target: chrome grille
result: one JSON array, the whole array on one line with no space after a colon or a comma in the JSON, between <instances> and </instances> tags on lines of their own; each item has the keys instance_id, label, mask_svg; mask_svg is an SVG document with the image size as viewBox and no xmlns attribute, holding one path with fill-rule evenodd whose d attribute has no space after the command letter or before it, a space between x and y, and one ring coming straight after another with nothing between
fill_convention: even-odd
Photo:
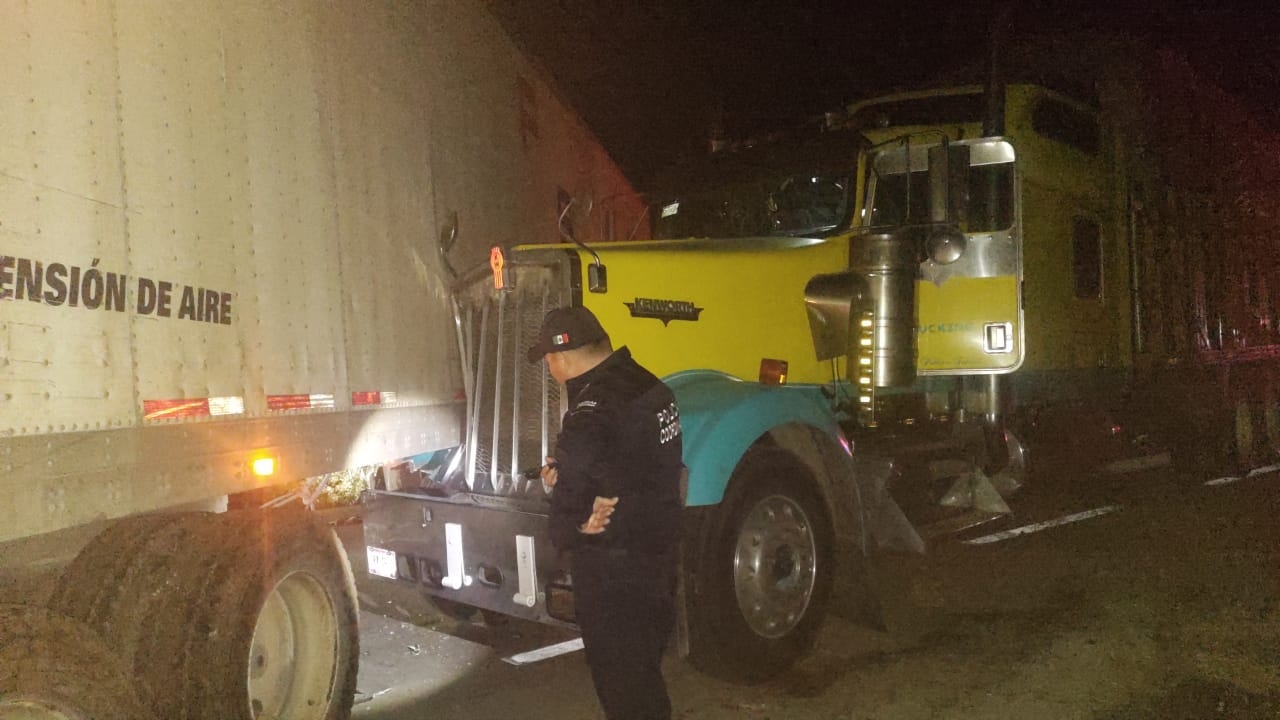
<instances>
[{"instance_id":1,"label":"chrome grille","mask_svg":"<svg viewBox=\"0 0 1280 720\"><path fill-rule=\"evenodd\" d=\"M570 303L569 282L563 278L566 268L525 264L508 270L508 289L494 290L492 276L483 277L454 295L454 306L467 402L465 477L467 485L475 492L505 495L541 487L540 483L522 481L521 472L540 466L553 444L563 411L560 388L547 372L544 363L527 363L526 349L535 342L541 319L548 309Z\"/></svg>"}]
</instances>

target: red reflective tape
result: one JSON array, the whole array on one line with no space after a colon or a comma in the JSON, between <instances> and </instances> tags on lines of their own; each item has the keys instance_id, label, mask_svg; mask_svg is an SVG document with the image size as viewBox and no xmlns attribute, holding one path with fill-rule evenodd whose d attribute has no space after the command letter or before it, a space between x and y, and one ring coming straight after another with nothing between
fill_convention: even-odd
<instances>
[{"instance_id":1,"label":"red reflective tape","mask_svg":"<svg viewBox=\"0 0 1280 720\"><path fill-rule=\"evenodd\" d=\"M267 395L267 401L269 410L284 410L309 408L311 405L311 396L308 394L291 394L289 395Z\"/></svg>"},{"instance_id":2,"label":"red reflective tape","mask_svg":"<svg viewBox=\"0 0 1280 720\"><path fill-rule=\"evenodd\" d=\"M171 399L155 400L143 400L144 420L163 420L181 418L238 415L245 413L243 398L238 396L225 396L223 397Z\"/></svg>"},{"instance_id":3,"label":"red reflective tape","mask_svg":"<svg viewBox=\"0 0 1280 720\"><path fill-rule=\"evenodd\" d=\"M334 407L334 399L332 394L295 394L271 395L267 396L268 409L273 411L307 409L330 409Z\"/></svg>"},{"instance_id":4,"label":"red reflective tape","mask_svg":"<svg viewBox=\"0 0 1280 720\"><path fill-rule=\"evenodd\" d=\"M210 416L209 402L207 398L197 399L144 400L144 419L149 420L203 416Z\"/></svg>"},{"instance_id":5,"label":"red reflective tape","mask_svg":"<svg viewBox=\"0 0 1280 720\"><path fill-rule=\"evenodd\" d=\"M376 391L364 391L360 392L352 392L351 398L352 404L356 406L363 405L374 405L382 403L381 393Z\"/></svg>"}]
</instances>

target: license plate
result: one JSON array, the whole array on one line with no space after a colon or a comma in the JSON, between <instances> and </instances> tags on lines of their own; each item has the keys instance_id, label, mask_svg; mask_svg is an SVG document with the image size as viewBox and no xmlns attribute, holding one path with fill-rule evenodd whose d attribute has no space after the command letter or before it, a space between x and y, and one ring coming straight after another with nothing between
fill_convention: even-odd
<instances>
[{"instance_id":1,"label":"license plate","mask_svg":"<svg viewBox=\"0 0 1280 720\"><path fill-rule=\"evenodd\" d=\"M369 574L392 579L397 579L397 566L396 555L393 551L373 546L367 546L367 566Z\"/></svg>"}]
</instances>

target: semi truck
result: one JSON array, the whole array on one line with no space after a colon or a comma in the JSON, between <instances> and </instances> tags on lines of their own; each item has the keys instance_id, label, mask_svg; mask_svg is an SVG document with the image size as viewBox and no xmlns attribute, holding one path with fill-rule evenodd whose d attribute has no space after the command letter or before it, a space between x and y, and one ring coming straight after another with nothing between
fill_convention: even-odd
<instances>
[{"instance_id":1,"label":"semi truck","mask_svg":"<svg viewBox=\"0 0 1280 720\"><path fill-rule=\"evenodd\" d=\"M0 2L0 573L0 715L45 718L344 718L350 714L358 669L357 605L347 558L330 527L295 502L257 507L303 479L358 472L459 443L462 425L461 381L438 242L448 243L455 263L487 257L489 245L522 237L555 237L569 199L594 197L592 217L573 227L575 237L592 242L646 227L644 205L538 64L524 57L482 4L441 2L331 3L296 0L269 3L73 2Z\"/></svg>"},{"instance_id":2,"label":"semi truck","mask_svg":"<svg viewBox=\"0 0 1280 720\"><path fill-rule=\"evenodd\" d=\"M1171 466L1251 467L1280 448L1277 431L1274 219L1235 216L1223 199L1249 197L1259 206L1265 181L1244 188L1229 168L1275 178L1274 158L1185 125L1174 132L1150 119L1155 110L1182 112L1209 130L1219 114L1273 147L1272 137L1173 56L1108 45L1091 54L1075 48L1033 58L1091 57L1086 94L1066 91L1040 76L886 94L827 115L800 132L727 146L671 175L670 189L651 198L653 238L639 242L496 246L489 262L457 275L450 287L468 401L464 443L386 472L364 497L368 566L372 574L419 586L444 607L573 626L572 576L545 534L549 493L535 473L552 449L565 398L543 368L523 361L545 311L564 304L590 307L618 344L667 382L677 397L688 471L678 631L680 650L705 672L749 682L777 674L804 655L828 610L874 622L879 604L868 558L883 547L921 551L929 534L1006 516L1016 491L1063 463L1079 474Z\"/></svg>"},{"instance_id":3,"label":"semi truck","mask_svg":"<svg viewBox=\"0 0 1280 720\"><path fill-rule=\"evenodd\" d=\"M1027 355L1018 370L1008 373L983 403L1002 406L1008 421L1042 464L1089 457L1105 468L1135 468L1161 461L1201 472L1245 472L1273 459L1280 446L1277 376L1280 354L1275 287L1280 278L1275 252L1274 183L1280 172L1273 152L1277 135L1253 116L1248 106L1207 82L1180 55L1125 39L1029 39L1009 48L1008 73L1036 80L1003 87L995 131L1011 139L1018 154L1017 214L1010 218L1021 234L1021 328ZM888 95L850 105L844 119L877 143L933 136L957 140L990 132L990 86L973 84ZM922 359L942 335L922 322L919 333ZM871 224L884 222L882 210L868 203Z\"/></svg>"}]
</instances>

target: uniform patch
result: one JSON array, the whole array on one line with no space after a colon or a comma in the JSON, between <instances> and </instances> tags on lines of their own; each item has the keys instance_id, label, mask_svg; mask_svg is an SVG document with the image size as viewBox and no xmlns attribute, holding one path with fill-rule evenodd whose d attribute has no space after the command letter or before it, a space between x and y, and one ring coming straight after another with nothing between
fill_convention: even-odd
<instances>
[{"instance_id":1,"label":"uniform patch","mask_svg":"<svg viewBox=\"0 0 1280 720\"><path fill-rule=\"evenodd\" d=\"M659 431L659 440L660 444L665 444L681 435L681 429L678 409L675 402L670 402L667 407L659 411L656 415L658 421Z\"/></svg>"},{"instance_id":2,"label":"uniform patch","mask_svg":"<svg viewBox=\"0 0 1280 720\"><path fill-rule=\"evenodd\" d=\"M555 335L551 338L552 344L555 346L566 345L569 341L569 335L565 333Z\"/></svg>"}]
</instances>

